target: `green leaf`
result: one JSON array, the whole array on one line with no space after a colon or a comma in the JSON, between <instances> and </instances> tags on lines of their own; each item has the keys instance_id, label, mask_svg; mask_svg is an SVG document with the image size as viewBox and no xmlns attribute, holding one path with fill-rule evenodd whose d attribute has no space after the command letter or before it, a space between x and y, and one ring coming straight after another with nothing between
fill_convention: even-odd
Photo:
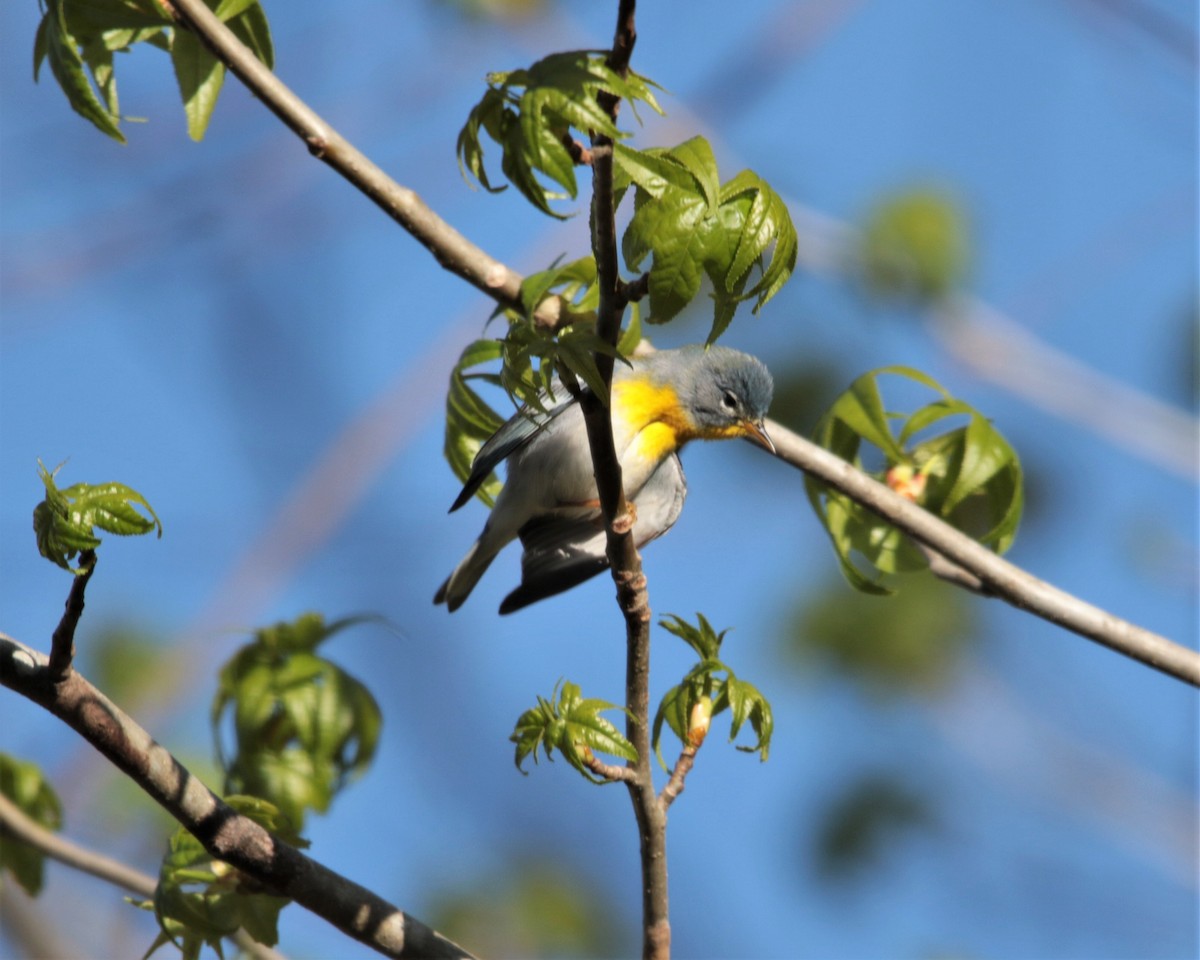
<instances>
[{"instance_id":1,"label":"green leaf","mask_svg":"<svg viewBox=\"0 0 1200 960\"><path fill-rule=\"evenodd\" d=\"M69 29L65 10L66 0L46 0L46 12L35 43L35 80L40 62L39 54L43 54L49 61L51 70L73 109L96 126L101 132L124 144L125 138L119 127L119 116L114 115L96 94L84 70L84 61L79 51L79 42Z\"/></svg>"},{"instance_id":2,"label":"green leaf","mask_svg":"<svg viewBox=\"0 0 1200 960\"><path fill-rule=\"evenodd\" d=\"M538 209L554 217L563 217L551 208L550 201L578 195L574 163L564 141L573 129L584 142L593 132L615 138L624 136L598 98L603 94L647 102L655 111L661 112L644 79L632 74L624 79L608 67L603 54L592 51L574 51L550 55L526 69L488 75L489 89L469 114L456 142L460 171L494 193L484 165L480 133L484 133L502 148L501 168L506 178ZM547 187L545 181L562 187L562 192Z\"/></svg>"},{"instance_id":3,"label":"green leaf","mask_svg":"<svg viewBox=\"0 0 1200 960\"><path fill-rule=\"evenodd\" d=\"M708 143L698 136L670 150L636 151L618 144L614 149L617 191L635 186L634 214L622 238L622 253L628 270L637 271L648 256L654 257L649 275L650 323L662 323L674 318L696 297L704 274L713 282L714 318L708 341L712 344L727 328L740 301L753 300L755 313L778 292L794 270L797 251L796 233L785 204L759 176L745 170L720 187L715 161ZM750 275L756 264L761 275L751 286Z\"/></svg>"},{"instance_id":4,"label":"green leaf","mask_svg":"<svg viewBox=\"0 0 1200 960\"><path fill-rule=\"evenodd\" d=\"M46 498L36 506L33 513L33 525L40 554L63 568L79 575L81 568L72 568L69 563L80 551L97 549L101 542L94 532L95 528L118 535L141 535L156 529L161 538L162 526L151 506L140 493L122 484L110 483L98 485L76 484L62 490L57 489L55 478L62 464L51 472L38 460L38 472L46 491ZM135 507L140 507L150 514L150 518L143 517Z\"/></svg>"},{"instance_id":5,"label":"green leaf","mask_svg":"<svg viewBox=\"0 0 1200 960\"><path fill-rule=\"evenodd\" d=\"M660 621L660 626L681 639L697 654L700 660L661 700L653 724L651 741L660 764L666 769L661 750L662 729L665 723L682 743L697 749L706 737L710 720L728 708L731 713L731 743L748 720L757 736L753 746L738 746L740 750L759 753L762 760L767 759L773 727L773 717L769 703L753 685L737 678L733 672L718 656L727 631L716 632L704 616L698 612L696 626L673 614Z\"/></svg>"},{"instance_id":6,"label":"green leaf","mask_svg":"<svg viewBox=\"0 0 1200 960\"><path fill-rule=\"evenodd\" d=\"M288 899L257 892L257 884L248 883L237 870L213 858L193 835L180 827L172 836L160 869L159 882L152 902L137 905L153 909L162 932L151 946L147 956L167 941L175 944L186 957L198 957L205 944L221 955L221 940L244 927L259 942L271 947L277 943L277 921L279 912L289 903ZM294 845L304 845L277 808L258 798L229 795L224 801L235 810Z\"/></svg>"},{"instance_id":7,"label":"green leaf","mask_svg":"<svg viewBox=\"0 0 1200 960\"><path fill-rule=\"evenodd\" d=\"M187 120L189 136L196 141L202 140L209 123L224 80L225 68L191 31L176 30L172 33L171 56Z\"/></svg>"},{"instance_id":8,"label":"green leaf","mask_svg":"<svg viewBox=\"0 0 1200 960\"><path fill-rule=\"evenodd\" d=\"M692 175L706 202L708 215L712 215L721 201L720 186L715 156L708 141L701 136L695 136L670 150L669 157L680 164Z\"/></svg>"},{"instance_id":9,"label":"green leaf","mask_svg":"<svg viewBox=\"0 0 1200 960\"><path fill-rule=\"evenodd\" d=\"M714 715L719 713L727 703L732 714L730 742L735 740L745 722L749 720L756 737L755 743L750 746L739 745L737 749L747 752L758 752L763 763L768 759L770 742L773 731L773 714L769 703L754 686L731 675L724 686L722 699L714 703Z\"/></svg>"},{"instance_id":10,"label":"green leaf","mask_svg":"<svg viewBox=\"0 0 1200 960\"><path fill-rule=\"evenodd\" d=\"M623 357L631 357L643 338L640 308L638 302L630 302L629 307L630 319L618 342L617 349L619 355Z\"/></svg>"},{"instance_id":11,"label":"green leaf","mask_svg":"<svg viewBox=\"0 0 1200 960\"><path fill-rule=\"evenodd\" d=\"M712 660L717 658L727 630L716 633L702 613L697 613L698 626L693 626L675 614L667 615L668 619L659 620L659 625L688 644L702 660Z\"/></svg>"},{"instance_id":12,"label":"green leaf","mask_svg":"<svg viewBox=\"0 0 1200 960\"><path fill-rule=\"evenodd\" d=\"M968 404L951 396L941 385L920 371L898 366L871 371L856 380L821 419L814 434L815 441L844 459L861 467L859 452L863 443L874 447L885 463L876 475L895 489L965 533L1000 551L1007 550L1014 538L1023 503L1021 466L1014 451L988 420ZM892 591L858 567L853 557L863 557L878 575L921 570L929 564L923 553L899 531L858 504L815 479L805 477L810 502L829 535L847 579L859 590L880 594ZM937 398L906 417L886 410L876 381L885 374L911 380L935 393ZM951 418L968 423L924 439L919 439Z\"/></svg>"},{"instance_id":13,"label":"green leaf","mask_svg":"<svg viewBox=\"0 0 1200 960\"><path fill-rule=\"evenodd\" d=\"M942 193L929 190L915 190L885 198L870 214L861 235L860 260L863 283L877 297L920 303L942 299L961 285L966 274L969 255L969 245L962 217L955 203Z\"/></svg>"},{"instance_id":14,"label":"green leaf","mask_svg":"<svg viewBox=\"0 0 1200 960\"><path fill-rule=\"evenodd\" d=\"M222 667L210 713L218 759L225 770L227 791L259 795L277 806L296 825L302 824L307 810L327 811L335 795L369 766L377 747L382 720L379 707L367 688L314 650L339 631L361 622L365 618L347 618L327 624L319 614L306 614L291 623L283 623L261 630ZM225 716L231 717L234 745L231 757L225 754L220 729Z\"/></svg>"},{"instance_id":15,"label":"green leaf","mask_svg":"<svg viewBox=\"0 0 1200 960\"><path fill-rule=\"evenodd\" d=\"M241 15L229 20L227 24L231 30L254 54L268 69L274 70L275 56L273 42L267 15L258 1L249 4Z\"/></svg>"},{"instance_id":16,"label":"green leaf","mask_svg":"<svg viewBox=\"0 0 1200 960\"><path fill-rule=\"evenodd\" d=\"M492 362L501 356L502 344L498 340L482 339L475 341L464 350L451 373L446 405L446 422L443 451L446 459L457 478L464 483L469 476L474 458L480 447L505 422L477 393L470 384L468 371L483 364ZM491 507L502 486L501 481L493 474L480 488L477 495L487 506Z\"/></svg>"},{"instance_id":17,"label":"green leaf","mask_svg":"<svg viewBox=\"0 0 1200 960\"><path fill-rule=\"evenodd\" d=\"M643 151L636 150L618 142L613 144L614 168L614 188L622 188L634 183L643 192L651 197L658 198L669 188L674 187L686 192L693 192L700 184L695 175L689 175L688 168L681 163L673 161L668 152L660 148L653 148Z\"/></svg>"},{"instance_id":18,"label":"green leaf","mask_svg":"<svg viewBox=\"0 0 1200 960\"><path fill-rule=\"evenodd\" d=\"M5 753L0 753L0 793L39 825L51 831L58 831L62 824L62 809L57 795L36 764L21 761ZM29 896L37 896L42 889L45 857L43 852L9 835L5 835L0 843L0 873L7 871Z\"/></svg>"},{"instance_id":19,"label":"green leaf","mask_svg":"<svg viewBox=\"0 0 1200 960\"><path fill-rule=\"evenodd\" d=\"M514 763L523 774L523 761L531 755L537 764L539 751L544 751L547 759L552 760L556 749L586 778L595 783L609 782L594 775L584 762L588 751L603 753L630 761L637 760L636 749L602 713L609 710L619 709L616 705L597 699L584 699L577 684L559 681L549 700L539 696L537 705L521 714L509 739L515 744Z\"/></svg>"}]
</instances>

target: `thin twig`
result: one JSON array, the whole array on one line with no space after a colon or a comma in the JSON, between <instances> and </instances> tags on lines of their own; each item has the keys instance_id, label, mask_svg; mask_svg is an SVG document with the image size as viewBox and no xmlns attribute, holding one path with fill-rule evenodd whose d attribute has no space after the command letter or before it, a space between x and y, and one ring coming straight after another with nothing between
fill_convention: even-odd
<instances>
[{"instance_id":1,"label":"thin twig","mask_svg":"<svg viewBox=\"0 0 1200 960\"><path fill-rule=\"evenodd\" d=\"M624 497L620 463L615 451L610 412L593 394L581 404L587 429L599 497L607 529L607 553L617 592L617 601L625 620L627 647L626 696L626 732L639 757L629 765L634 772L627 783L638 826L643 896L643 958L667 958L671 954L666 859L666 816L654 790L651 756L649 712L650 610L640 555L630 534L633 521ZM591 208L592 239L599 294L596 335L615 348L626 303L619 278L613 185L613 145L610 137L592 133L593 194ZM607 61L610 69L625 75L636 39L634 0L621 0L612 49ZM612 355L596 352L595 359L605 386L611 384L614 361ZM597 101L615 118L620 99L602 92Z\"/></svg>"},{"instance_id":2,"label":"thin twig","mask_svg":"<svg viewBox=\"0 0 1200 960\"><path fill-rule=\"evenodd\" d=\"M49 664L50 675L55 682L62 680L70 671L75 652L74 641L75 631L84 609L86 588L94 571L97 558L94 550L82 550L79 557L79 568L82 572L75 575L65 605L64 613L52 636Z\"/></svg>"},{"instance_id":3,"label":"thin twig","mask_svg":"<svg viewBox=\"0 0 1200 960\"><path fill-rule=\"evenodd\" d=\"M49 676L48 658L10 637L0 633L0 683L30 699L68 724L195 836L212 856L231 865L278 895L288 897L348 935L386 956L464 958L471 954L370 891L336 873L277 838L248 817L237 814L134 721L76 671L57 683Z\"/></svg>"},{"instance_id":4,"label":"thin twig","mask_svg":"<svg viewBox=\"0 0 1200 960\"><path fill-rule=\"evenodd\" d=\"M1184 682L1200 688L1200 653L1135 625L1059 589L1021 569L826 450L770 420L766 427L777 449L777 457L815 477L855 500L978 580L978 589Z\"/></svg>"},{"instance_id":5,"label":"thin twig","mask_svg":"<svg viewBox=\"0 0 1200 960\"><path fill-rule=\"evenodd\" d=\"M698 751L699 745L686 742L667 782L660 794L660 802L665 810L684 791L686 778L693 768Z\"/></svg>"},{"instance_id":6,"label":"thin twig","mask_svg":"<svg viewBox=\"0 0 1200 960\"><path fill-rule=\"evenodd\" d=\"M636 779L636 772L633 767L607 763L601 760L589 751L583 757L583 764L592 772L602 779L614 782L623 782L628 783Z\"/></svg>"}]
</instances>

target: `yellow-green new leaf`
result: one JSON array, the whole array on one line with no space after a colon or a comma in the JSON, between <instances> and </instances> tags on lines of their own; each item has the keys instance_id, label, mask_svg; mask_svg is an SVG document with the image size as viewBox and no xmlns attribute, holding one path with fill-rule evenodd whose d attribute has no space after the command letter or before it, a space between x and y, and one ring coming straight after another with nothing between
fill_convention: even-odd
<instances>
[{"instance_id":1,"label":"yellow-green new leaf","mask_svg":"<svg viewBox=\"0 0 1200 960\"><path fill-rule=\"evenodd\" d=\"M60 830L62 823L62 807L57 795L36 764L19 760L7 754L0 753L0 793L38 824L52 831ZM0 844L0 874L9 873L20 887L31 896L38 896L43 885L44 853L14 837L6 836Z\"/></svg>"}]
</instances>

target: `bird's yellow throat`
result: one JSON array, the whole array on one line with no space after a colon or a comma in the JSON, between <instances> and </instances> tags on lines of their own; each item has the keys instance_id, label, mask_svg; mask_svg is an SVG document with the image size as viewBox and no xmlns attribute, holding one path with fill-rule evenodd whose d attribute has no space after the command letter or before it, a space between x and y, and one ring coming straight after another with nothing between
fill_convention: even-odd
<instances>
[{"instance_id":1,"label":"bird's yellow throat","mask_svg":"<svg viewBox=\"0 0 1200 960\"><path fill-rule=\"evenodd\" d=\"M613 384L613 398L614 408L626 428L635 434L638 455L657 461L672 453L689 440L698 439L717 439L742 436L745 431L736 425L721 429L700 429L681 404L677 393L673 388L644 377L633 377Z\"/></svg>"}]
</instances>

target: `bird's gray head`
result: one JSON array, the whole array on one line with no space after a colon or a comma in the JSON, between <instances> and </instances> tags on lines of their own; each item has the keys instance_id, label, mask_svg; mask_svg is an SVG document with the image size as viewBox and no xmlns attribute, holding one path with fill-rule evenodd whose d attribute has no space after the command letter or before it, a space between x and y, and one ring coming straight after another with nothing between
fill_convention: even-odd
<instances>
[{"instance_id":1,"label":"bird's gray head","mask_svg":"<svg viewBox=\"0 0 1200 960\"><path fill-rule=\"evenodd\" d=\"M774 447L764 429L763 422L773 395L773 380L769 371L761 361L747 354L723 346L702 347L682 347L676 362L680 398L695 422L699 436L713 439L723 437L747 436L774 453Z\"/></svg>"}]
</instances>

